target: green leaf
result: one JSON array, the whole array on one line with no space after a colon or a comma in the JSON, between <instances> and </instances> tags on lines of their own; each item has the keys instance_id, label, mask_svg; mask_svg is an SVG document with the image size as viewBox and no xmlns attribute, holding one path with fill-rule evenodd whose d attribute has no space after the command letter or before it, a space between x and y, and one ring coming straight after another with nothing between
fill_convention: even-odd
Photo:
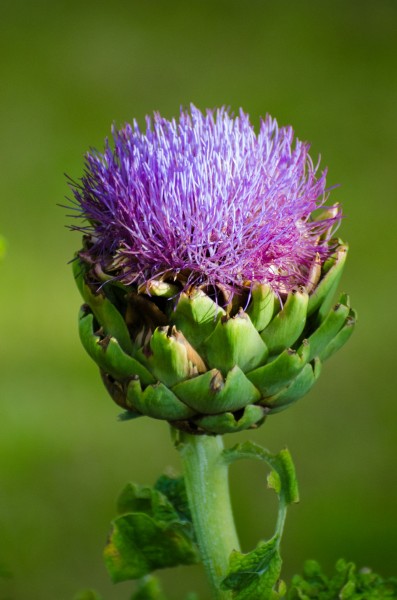
<instances>
[{"instance_id":1,"label":"green leaf","mask_svg":"<svg viewBox=\"0 0 397 600\"><path fill-rule=\"evenodd\" d=\"M129 484L123 489L118 502L118 511L120 515L112 522L112 529L104 553L105 563L112 579L115 582L141 578L156 569L176 566L182 564L193 564L199 561L199 553L194 540L192 523L176 509L167 497L157 489L146 486L140 486L133 484Z\"/></svg>"},{"instance_id":2,"label":"green leaf","mask_svg":"<svg viewBox=\"0 0 397 600\"><path fill-rule=\"evenodd\" d=\"M177 522L166 525L162 523L158 523L147 515L142 513L132 513L121 516L114 520L109 540L104 553L105 562L113 582L118 582L133 579L137 579L157 569L186 564L193 564L198 562L198 554L187 534L184 525Z\"/></svg>"},{"instance_id":3,"label":"green leaf","mask_svg":"<svg viewBox=\"0 0 397 600\"><path fill-rule=\"evenodd\" d=\"M299 502L299 496L298 487L295 469L292 459L288 449L283 449L277 454L273 454L266 449L252 442L248 441L223 451L223 458L227 463L231 463L237 460L244 459L256 459L267 463L271 468L273 472L268 479L269 487L273 488L279 496L286 504Z\"/></svg>"},{"instance_id":4,"label":"green leaf","mask_svg":"<svg viewBox=\"0 0 397 600\"><path fill-rule=\"evenodd\" d=\"M143 486L132 483L128 483L123 489L117 501L117 511L119 515L127 514L133 512L144 513L160 521L172 521L178 518L177 514L173 506L168 500L165 495L149 486Z\"/></svg>"},{"instance_id":5,"label":"green leaf","mask_svg":"<svg viewBox=\"0 0 397 600\"><path fill-rule=\"evenodd\" d=\"M228 574L221 584L223 589L233 591L233 600L268 600L274 596L273 592L273 588L279 577L281 569L281 559L278 547L280 542L276 536L267 542L261 542L254 551L247 554L243 554L238 552L232 552L230 560L230 566Z\"/></svg>"},{"instance_id":6,"label":"green leaf","mask_svg":"<svg viewBox=\"0 0 397 600\"><path fill-rule=\"evenodd\" d=\"M275 490L279 497L280 503L275 535L268 541L261 542L254 551L247 554L236 552L231 554L229 571L222 583L223 588L233 590L233 600L275 600L282 597L285 592L285 586L281 584L275 589L281 571L281 558L279 552L279 547L286 514L286 506L290 503L299 501L298 490L294 466L289 452L285 449L277 454L272 454L267 450L251 442L245 442L223 452L222 457L227 464L239 459L257 459L265 462L272 468L268 479L268 485Z\"/></svg>"},{"instance_id":7,"label":"green leaf","mask_svg":"<svg viewBox=\"0 0 397 600\"><path fill-rule=\"evenodd\" d=\"M154 488L163 494L170 502L173 506L179 517L183 521L187 521L192 523L192 519L185 486L184 477L172 477L162 474L156 482Z\"/></svg>"},{"instance_id":8,"label":"green leaf","mask_svg":"<svg viewBox=\"0 0 397 600\"><path fill-rule=\"evenodd\" d=\"M293 577L287 596L287 600L384 600L397 598L397 578L384 579L367 568L357 571L355 564L341 559L336 564L335 572L332 577L327 577L323 572L318 562L312 560L305 563L303 575Z\"/></svg>"}]
</instances>

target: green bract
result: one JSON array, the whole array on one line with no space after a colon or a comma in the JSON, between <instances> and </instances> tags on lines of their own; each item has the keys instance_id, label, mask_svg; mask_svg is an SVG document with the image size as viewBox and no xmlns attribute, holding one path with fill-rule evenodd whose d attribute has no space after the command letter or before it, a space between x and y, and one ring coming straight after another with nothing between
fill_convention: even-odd
<instances>
[{"instance_id":1,"label":"green bract","mask_svg":"<svg viewBox=\"0 0 397 600\"><path fill-rule=\"evenodd\" d=\"M164 281L152 281L143 289L133 285L126 286L108 278L102 284L98 284L98 272L93 273L89 265L77 258L74 263L75 279L85 302L79 316L80 337L84 347L100 368L106 386L114 401L127 411L126 416L135 417L142 415L169 421L173 426L191 433L221 434L256 427L263 422L266 416L284 409L309 391L320 374L322 362L342 346L352 333L355 322L355 313L350 307L348 298L344 293L332 308L332 300L346 259L347 247L339 242L336 251L324 264L309 288L299 287L280 299L266 284L255 284L247 297L238 302L238 295L226 307L204 290L194 287L181 291L175 284Z\"/></svg>"}]
</instances>

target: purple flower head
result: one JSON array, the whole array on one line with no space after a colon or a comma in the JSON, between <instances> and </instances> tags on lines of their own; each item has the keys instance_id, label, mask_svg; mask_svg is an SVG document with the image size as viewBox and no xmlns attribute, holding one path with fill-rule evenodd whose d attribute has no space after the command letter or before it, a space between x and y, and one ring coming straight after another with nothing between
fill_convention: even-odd
<instances>
[{"instance_id":1,"label":"purple flower head","mask_svg":"<svg viewBox=\"0 0 397 600\"><path fill-rule=\"evenodd\" d=\"M259 133L255 133L248 116L242 110L235 118L224 108L203 113L192 105L189 111L181 111L179 119L169 121L156 114L146 118L146 130L142 131L136 121L119 130L113 129L114 147L107 142L103 153L92 151L86 155L86 170L80 184L72 185L79 215L88 221L87 226L73 227L87 234L85 254L105 271L125 283L144 284L154 278L178 279L185 284L219 286L235 291L256 282L268 282L276 292L288 291L298 285L306 285L313 262L327 258L332 250L331 233L342 217L336 208L321 220L314 220L313 213L326 202L326 171L319 174L308 153L309 145L295 139L291 126L280 128L270 116L261 121Z\"/></svg>"}]
</instances>

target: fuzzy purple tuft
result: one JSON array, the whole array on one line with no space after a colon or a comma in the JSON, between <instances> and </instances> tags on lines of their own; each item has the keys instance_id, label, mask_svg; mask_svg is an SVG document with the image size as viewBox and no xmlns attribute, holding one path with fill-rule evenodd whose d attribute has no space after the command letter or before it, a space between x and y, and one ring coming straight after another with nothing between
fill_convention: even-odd
<instances>
[{"instance_id":1,"label":"fuzzy purple tuft","mask_svg":"<svg viewBox=\"0 0 397 600\"><path fill-rule=\"evenodd\" d=\"M331 232L339 223L342 214L337 210L321 220L314 220L313 213L326 202L326 170L319 174L308 153L309 145L294 138L292 127L279 128L276 121L269 116L262 121L257 136L247 114L242 111L235 118L224 108L203 113L192 105L189 112L182 111L178 120L167 121L158 114L146 119L146 131L141 131L136 121L120 130L113 129L114 147L107 143L103 154L93 151L86 155L86 170L81 182L72 186L79 216L89 221L87 225L72 227L87 234L86 256L126 284L142 284L156 277L179 278L187 284L221 286L234 290L260 282L269 283L275 291L287 291L298 285L306 285L311 265L317 256L324 260L332 252Z\"/></svg>"}]
</instances>

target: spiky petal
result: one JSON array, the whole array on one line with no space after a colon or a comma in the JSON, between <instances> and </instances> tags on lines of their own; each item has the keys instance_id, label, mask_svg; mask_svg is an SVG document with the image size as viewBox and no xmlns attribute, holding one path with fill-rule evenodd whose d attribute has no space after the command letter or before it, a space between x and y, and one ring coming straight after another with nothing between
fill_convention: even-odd
<instances>
[{"instance_id":1,"label":"spiky petal","mask_svg":"<svg viewBox=\"0 0 397 600\"><path fill-rule=\"evenodd\" d=\"M330 254L329 231L340 222L340 213L336 210L332 216L316 222L311 214L326 202L326 170L319 174L308 153L309 145L294 138L292 127L279 128L276 121L269 116L261 122L257 136L247 114L242 111L235 118L224 108L203 113L192 105L189 112L181 111L178 121L164 119L158 114L146 119L146 130L142 131L136 121L119 130L113 129L114 146L107 141L104 153L92 151L86 155L86 171L80 183L72 186L79 216L88 220L88 226L73 227L90 235L85 255L126 284L134 282L140 285L160 276L180 277L189 284L220 285L233 290L259 282L269 283L275 291L290 291L294 286L308 282L310 268L316 256L325 258Z\"/></svg>"}]
</instances>

